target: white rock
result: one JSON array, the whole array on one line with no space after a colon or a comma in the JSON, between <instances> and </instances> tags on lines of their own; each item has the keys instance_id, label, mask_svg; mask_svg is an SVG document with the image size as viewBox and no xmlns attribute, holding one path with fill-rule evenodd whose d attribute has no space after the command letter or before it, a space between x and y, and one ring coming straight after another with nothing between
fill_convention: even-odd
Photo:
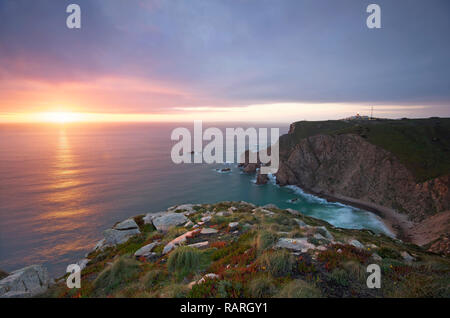
<instances>
[{"instance_id":1,"label":"white rock","mask_svg":"<svg viewBox=\"0 0 450 318\"><path fill-rule=\"evenodd\" d=\"M154 219L158 217L162 216L168 212L164 211L161 211L159 212L153 213L149 213L144 216L146 217L143 217L144 224L152 224Z\"/></svg>"},{"instance_id":2,"label":"white rock","mask_svg":"<svg viewBox=\"0 0 450 318\"><path fill-rule=\"evenodd\" d=\"M403 251L400 253L403 259L408 262L412 262L416 260L416 259L407 252L405 251Z\"/></svg>"},{"instance_id":3,"label":"white rock","mask_svg":"<svg viewBox=\"0 0 450 318\"><path fill-rule=\"evenodd\" d=\"M14 270L11 274L0 281L0 298L23 297L31 297L46 291L51 283L47 269L41 265L32 265L15 271Z\"/></svg>"},{"instance_id":4,"label":"white rock","mask_svg":"<svg viewBox=\"0 0 450 318\"><path fill-rule=\"evenodd\" d=\"M198 248L208 246L209 242L207 241L202 241L204 242L200 242L188 245L190 247Z\"/></svg>"},{"instance_id":5,"label":"white rock","mask_svg":"<svg viewBox=\"0 0 450 318\"><path fill-rule=\"evenodd\" d=\"M93 250L94 250L94 251L99 249L102 250L106 247L105 245L105 241L106 241L104 238L102 239L99 241L98 241Z\"/></svg>"},{"instance_id":6,"label":"white rock","mask_svg":"<svg viewBox=\"0 0 450 318\"><path fill-rule=\"evenodd\" d=\"M298 225L300 227L309 227L305 222L297 218L294 219L294 220Z\"/></svg>"},{"instance_id":7,"label":"white rock","mask_svg":"<svg viewBox=\"0 0 450 318\"><path fill-rule=\"evenodd\" d=\"M319 233L315 233L313 236L315 239L320 240L327 240L326 238Z\"/></svg>"},{"instance_id":8,"label":"white rock","mask_svg":"<svg viewBox=\"0 0 450 318\"><path fill-rule=\"evenodd\" d=\"M308 242L306 238L300 238L296 239L292 238L280 238L278 242L276 243L275 247L278 248L284 248L296 251L302 251L300 252L305 253L310 249L315 249L316 247L315 245Z\"/></svg>"},{"instance_id":9,"label":"white rock","mask_svg":"<svg viewBox=\"0 0 450 318\"><path fill-rule=\"evenodd\" d=\"M293 215L301 215L302 213L296 210L289 208L287 209L286 210L286 211Z\"/></svg>"},{"instance_id":10,"label":"white rock","mask_svg":"<svg viewBox=\"0 0 450 318\"><path fill-rule=\"evenodd\" d=\"M79 267L80 265L80 270L82 271L85 267L86 269L87 264L91 261L90 260L85 258L86 259L82 259L76 262L78 263L76 263Z\"/></svg>"},{"instance_id":11,"label":"white rock","mask_svg":"<svg viewBox=\"0 0 450 318\"><path fill-rule=\"evenodd\" d=\"M155 241L142 247L135 252L134 255L136 257L144 256L146 254L150 253L156 246L160 244L160 242L159 241Z\"/></svg>"},{"instance_id":12,"label":"white rock","mask_svg":"<svg viewBox=\"0 0 450 318\"><path fill-rule=\"evenodd\" d=\"M378 253L373 253L371 256L372 259L376 261L382 261L382 257L377 254Z\"/></svg>"},{"instance_id":13,"label":"white rock","mask_svg":"<svg viewBox=\"0 0 450 318\"><path fill-rule=\"evenodd\" d=\"M215 214L218 216L228 216L232 214L228 211L220 211Z\"/></svg>"},{"instance_id":14,"label":"white rock","mask_svg":"<svg viewBox=\"0 0 450 318\"><path fill-rule=\"evenodd\" d=\"M263 206L263 208L268 209L278 209L278 207L274 204L267 204Z\"/></svg>"},{"instance_id":15,"label":"white rock","mask_svg":"<svg viewBox=\"0 0 450 318\"><path fill-rule=\"evenodd\" d=\"M140 233L139 229L133 228L135 229L124 230L110 229L104 230L103 234L105 238L105 245L107 245L111 246L124 243L130 239L132 237Z\"/></svg>"},{"instance_id":16,"label":"white rock","mask_svg":"<svg viewBox=\"0 0 450 318\"><path fill-rule=\"evenodd\" d=\"M205 216L201 218L201 221L204 222L209 222L210 221L212 217L210 216Z\"/></svg>"},{"instance_id":17,"label":"white rock","mask_svg":"<svg viewBox=\"0 0 450 318\"><path fill-rule=\"evenodd\" d=\"M194 225L194 223L190 220L187 222L186 223L184 226L185 227L189 227Z\"/></svg>"},{"instance_id":18,"label":"white rock","mask_svg":"<svg viewBox=\"0 0 450 318\"><path fill-rule=\"evenodd\" d=\"M331 234L325 226L319 226L321 227L317 227L315 228L321 230L327 239L332 240L334 239L333 235Z\"/></svg>"},{"instance_id":19,"label":"white rock","mask_svg":"<svg viewBox=\"0 0 450 318\"><path fill-rule=\"evenodd\" d=\"M164 248L162 254L164 255L168 253L174 249L175 249L175 245L171 243L168 243Z\"/></svg>"},{"instance_id":20,"label":"white rock","mask_svg":"<svg viewBox=\"0 0 450 318\"><path fill-rule=\"evenodd\" d=\"M161 216L154 218L152 222L155 227L158 231L164 231L162 232L168 231L170 227L177 226L184 224L189 220L183 214L177 213L168 213Z\"/></svg>"},{"instance_id":21,"label":"white rock","mask_svg":"<svg viewBox=\"0 0 450 318\"><path fill-rule=\"evenodd\" d=\"M229 224L229 228L234 228L238 226L239 224L239 222L232 222L230 223Z\"/></svg>"},{"instance_id":22,"label":"white rock","mask_svg":"<svg viewBox=\"0 0 450 318\"><path fill-rule=\"evenodd\" d=\"M183 205L179 205L168 208L168 212L174 212L178 210L182 211L183 214L188 215L198 212L194 209L194 206L201 206L198 204L181 204Z\"/></svg>"},{"instance_id":23,"label":"white rock","mask_svg":"<svg viewBox=\"0 0 450 318\"><path fill-rule=\"evenodd\" d=\"M349 241L349 244L355 247L360 249L364 249L365 248L363 244L358 241L358 240L353 239Z\"/></svg>"},{"instance_id":24,"label":"white rock","mask_svg":"<svg viewBox=\"0 0 450 318\"><path fill-rule=\"evenodd\" d=\"M218 232L218 230L213 228L203 228L200 233L201 234L205 235L214 234Z\"/></svg>"},{"instance_id":25,"label":"white rock","mask_svg":"<svg viewBox=\"0 0 450 318\"><path fill-rule=\"evenodd\" d=\"M135 219L129 219L125 220L115 225L113 228L117 230L125 230L134 229L138 229L138 226L134 220Z\"/></svg>"}]
</instances>

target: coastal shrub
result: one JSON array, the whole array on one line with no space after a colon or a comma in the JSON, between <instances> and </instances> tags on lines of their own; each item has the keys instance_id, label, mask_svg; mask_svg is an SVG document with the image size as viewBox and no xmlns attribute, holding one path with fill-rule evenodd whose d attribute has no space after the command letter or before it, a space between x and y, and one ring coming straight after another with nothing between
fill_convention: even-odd
<instances>
[{"instance_id":1,"label":"coastal shrub","mask_svg":"<svg viewBox=\"0 0 450 318\"><path fill-rule=\"evenodd\" d=\"M171 283L173 284L165 285L161 290L160 296L164 298L184 298L188 295L189 289L185 284Z\"/></svg>"},{"instance_id":2,"label":"coastal shrub","mask_svg":"<svg viewBox=\"0 0 450 318\"><path fill-rule=\"evenodd\" d=\"M340 268L335 268L337 269L332 270L328 275L329 280L335 284L340 286L347 287L351 284L350 283L349 275L344 269Z\"/></svg>"},{"instance_id":3,"label":"coastal shrub","mask_svg":"<svg viewBox=\"0 0 450 318\"><path fill-rule=\"evenodd\" d=\"M143 286L147 289L151 289L159 284L167 278L168 274L168 272L164 270L159 268L154 268L156 269L152 269L145 274L141 279Z\"/></svg>"},{"instance_id":4,"label":"coastal shrub","mask_svg":"<svg viewBox=\"0 0 450 318\"><path fill-rule=\"evenodd\" d=\"M140 271L140 267L138 262L132 259L127 256L123 256L118 259L111 265L101 272L98 277L94 280L93 284L96 294L103 295L108 295L120 286L125 284L138 276Z\"/></svg>"},{"instance_id":5,"label":"coastal shrub","mask_svg":"<svg viewBox=\"0 0 450 318\"><path fill-rule=\"evenodd\" d=\"M294 228L293 230L289 232L288 237L293 238L305 237L305 231L299 228Z\"/></svg>"},{"instance_id":6,"label":"coastal shrub","mask_svg":"<svg viewBox=\"0 0 450 318\"><path fill-rule=\"evenodd\" d=\"M260 298L268 298L273 296L276 292L276 287L273 280L269 277L264 276L255 278L248 283L248 291L249 297Z\"/></svg>"},{"instance_id":7,"label":"coastal shrub","mask_svg":"<svg viewBox=\"0 0 450 318\"><path fill-rule=\"evenodd\" d=\"M256 246L259 252L265 250L270 247L277 241L278 237L276 234L268 231L261 231L258 235L256 239Z\"/></svg>"},{"instance_id":8,"label":"coastal shrub","mask_svg":"<svg viewBox=\"0 0 450 318\"><path fill-rule=\"evenodd\" d=\"M225 280L223 280L218 282L217 291L217 297L224 298L238 298L243 297L243 291L242 284L238 282L231 281Z\"/></svg>"},{"instance_id":9,"label":"coastal shrub","mask_svg":"<svg viewBox=\"0 0 450 318\"><path fill-rule=\"evenodd\" d=\"M164 240L168 242L178 237L187 232L187 229L183 227L171 227L164 236Z\"/></svg>"},{"instance_id":10,"label":"coastal shrub","mask_svg":"<svg viewBox=\"0 0 450 318\"><path fill-rule=\"evenodd\" d=\"M193 272L193 271L197 270L200 264L201 252L194 248L185 246L181 246L171 253L168 259L167 264L169 271L175 271L179 272L183 275L186 275Z\"/></svg>"},{"instance_id":11,"label":"coastal shrub","mask_svg":"<svg viewBox=\"0 0 450 318\"><path fill-rule=\"evenodd\" d=\"M207 278L204 282L197 284L193 285L191 290L188 292L187 297L192 298L207 298L216 297L218 290L219 281L216 279L211 279Z\"/></svg>"},{"instance_id":12,"label":"coastal shrub","mask_svg":"<svg viewBox=\"0 0 450 318\"><path fill-rule=\"evenodd\" d=\"M8 276L8 273L4 272L5 271L0 270L0 280Z\"/></svg>"},{"instance_id":13,"label":"coastal shrub","mask_svg":"<svg viewBox=\"0 0 450 318\"><path fill-rule=\"evenodd\" d=\"M402 259L402 258L399 252L396 250L386 247L382 247L377 251L378 255L382 257L383 259L387 258L392 259Z\"/></svg>"},{"instance_id":14,"label":"coastal shrub","mask_svg":"<svg viewBox=\"0 0 450 318\"><path fill-rule=\"evenodd\" d=\"M343 269L347 271L349 275L355 279L356 280L361 282L365 282L366 278L366 268L357 262L353 261L350 261L346 262L342 265Z\"/></svg>"},{"instance_id":15,"label":"coastal shrub","mask_svg":"<svg viewBox=\"0 0 450 318\"><path fill-rule=\"evenodd\" d=\"M266 270L272 274L272 275L277 277L286 276L290 275L294 270L296 262L294 256L286 250L279 250L275 251L270 251L263 254L259 259L260 264L262 269Z\"/></svg>"},{"instance_id":16,"label":"coastal shrub","mask_svg":"<svg viewBox=\"0 0 450 318\"><path fill-rule=\"evenodd\" d=\"M126 242L116 246L116 253L120 255L128 254L132 254L142 247L147 237L143 234L139 234L132 237L126 241Z\"/></svg>"},{"instance_id":17,"label":"coastal shrub","mask_svg":"<svg viewBox=\"0 0 450 318\"><path fill-rule=\"evenodd\" d=\"M287 284L277 293L276 297L279 298L319 298L322 296L320 291L313 283L309 283L303 280L297 279L292 281Z\"/></svg>"}]
</instances>

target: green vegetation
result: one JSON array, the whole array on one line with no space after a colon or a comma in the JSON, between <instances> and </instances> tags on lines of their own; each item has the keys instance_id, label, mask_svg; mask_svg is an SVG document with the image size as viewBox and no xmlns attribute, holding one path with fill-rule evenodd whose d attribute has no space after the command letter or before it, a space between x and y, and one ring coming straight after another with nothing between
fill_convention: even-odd
<instances>
[{"instance_id":1,"label":"green vegetation","mask_svg":"<svg viewBox=\"0 0 450 318\"><path fill-rule=\"evenodd\" d=\"M168 259L167 264L169 271L178 271L183 273L183 275L186 275L193 272L193 271L197 270L200 265L200 261L201 253L200 251L194 248L190 247L181 247L176 249L173 253L171 253Z\"/></svg>"},{"instance_id":2,"label":"green vegetation","mask_svg":"<svg viewBox=\"0 0 450 318\"><path fill-rule=\"evenodd\" d=\"M417 181L421 182L450 173L450 118L431 118L425 119L380 120L368 121L303 121L294 123L294 133L280 137L280 154L283 155L303 138L321 134L331 135L348 134L355 134L364 138L369 142L394 154L415 176Z\"/></svg>"},{"instance_id":3,"label":"green vegetation","mask_svg":"<svg viewBox=\"0 0 450 318\"><path fill-rule=\"evenodd\" d=\"M273 296L277 290L273 279L269 277L265 276L261 276L254 279L249 282L248 287L248 292L250 297L259 298L268 298Z\"/></svg>"},{"instance_id":4,"label":"green vegetation","mask_svg":"<svg viewBox=\"0 0 450 318\"><path fill-rule=\"evenodd\" d=\"M383 235L377 235L367 230L355 230L334 228L325 222L303 215L292 215L283 210L268 208L265 212L248 204L235 202L223 202L198 206L196 210L207 212L228 210L231 206L235 208L231 215L214 217L206 226L218 228L218 233L203 236L199 234L188 238L185 243L167 254L161 254L165 244L174 238L186 232L183 226L174 227L164 234L152 230L133 237L125 243L93 252L88 255L90 262L82 272L82 289L67 289L64 276L41 297L224 297L228 298L241 297L450 297L450 259L427 251L420 247L402 242ZM303 243L318 233L325 235L322 225L332 234L333 240L308 240L321 249L312 248L306 251L276 248L279 238L299 237ZM379 263L383 279L381 289L368 289L366 285L367 274L366 269L368 264ZM156 240L162 243L151 251L156 254L150 258L141 257L137 259L131 255L139 248ZM400 255L404 250L415 258L415 262L408 262ZM366 248L357 248L347 243L352 239L358 240ZM209 245L199 248L186 246L206 240ZM239 222L240 226L230 231L227 224L231 222ZM302 220L306 225L300 229L294 218ZM201 211L188 216L196 219L202 216ZM375 252L382 260L374 261L373 256ZM251 219L251 225L242 226ZM144 225L137 222L141 229Z\"/></svg>"},{"instance_id":5,"label":"green vegetation","mask_svg":"<svg viewBox=\"0 0 450 318\"><path fill-rule=\"evenodd\" d=\"M276 277L286 276L290 276L295 266L295 260L293 255L289 252L285 250L278 250L276 251L269 251L265 253L259 258L262 268L266 270Z\"/></svg>"},{"instance_id":6,"label":"green vegetation","mask_svg":"<svg viewBox=\"0 0 450 318\"><path fill-rule=\"evenodd\" d=\"M138 277L140 270L140 264L136 261L125 256L118 259L111 265L101 272L97 278L93 281L94 294L101 296L106 296L121 286L125 285L133 279Z\"/></svg>"},{"instance_id":7,"label":"green vegetation","mask_svg":"<svg viewBox=\"0 0 450 318\"><path fill-rule=\"evenodd\" d=\"M319 298L322 296L320 290L313 284L300 279L297 279L292 281L285 285L281 291L275 296L281 298Z\"/></svg>"}]
</instances>

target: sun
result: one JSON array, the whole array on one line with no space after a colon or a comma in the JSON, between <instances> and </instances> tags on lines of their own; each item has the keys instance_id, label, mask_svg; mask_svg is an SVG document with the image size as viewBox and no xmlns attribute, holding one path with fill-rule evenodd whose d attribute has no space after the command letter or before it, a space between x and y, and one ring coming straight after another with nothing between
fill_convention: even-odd
<instances>
[{"instance_id":1,"label":"sun","mask_svg":"<svg viewBox=\"0 0 450 318\"><path fill-rule=\"evenodd\" d=\"M70 112L49 112L47 113L43 113L42 116L43 121L57 123L65 123L80 121L79 114Z\"/></svg>"}]
</instances>

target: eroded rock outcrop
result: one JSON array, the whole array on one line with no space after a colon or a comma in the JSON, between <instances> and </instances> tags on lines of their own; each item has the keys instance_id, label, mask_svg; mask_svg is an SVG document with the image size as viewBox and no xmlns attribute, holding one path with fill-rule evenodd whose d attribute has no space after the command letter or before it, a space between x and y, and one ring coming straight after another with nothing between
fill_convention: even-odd
<instances>
[{"instance_id":1,"label":"eroded rock outcrop","mask_svg":"<svg viewBox=\"0 0 450 318\"><path fill-rule=\"evenodd\" d=\"M46 291L50 285L50 278L47 269L41 265L33 265L14 271L5 278L0 281L0 298L22 298L35 296Z\"/></svg>"}]
</instances>

